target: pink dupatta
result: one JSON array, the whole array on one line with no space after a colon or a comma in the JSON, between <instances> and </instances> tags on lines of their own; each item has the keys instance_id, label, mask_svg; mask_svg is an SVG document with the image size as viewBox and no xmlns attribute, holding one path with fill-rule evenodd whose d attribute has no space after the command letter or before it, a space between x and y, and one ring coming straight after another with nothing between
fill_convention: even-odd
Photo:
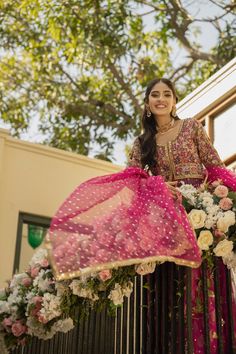
<instances>
[{"instance_id":1,"label":"pink dupatta","mask_svg":"<svg viewBox=\"0 0 236 354\"><path fill-rule=\"evenodd\" d=\"M115 267L151 262L159 262L170 261L195 268L201 264L201 253L197 245L195 235L188 221L185 210L179 202L173 200L163 178L159 176L150 176L140 168L130 167L121 172L105 176L93 178L78 186L64 202L53 217L49 231L46 238L46 244L49 250L50 260L57 280L66 279L80 276L84 274L91 274L98 271Z\"/></svg>"}]
</instances>

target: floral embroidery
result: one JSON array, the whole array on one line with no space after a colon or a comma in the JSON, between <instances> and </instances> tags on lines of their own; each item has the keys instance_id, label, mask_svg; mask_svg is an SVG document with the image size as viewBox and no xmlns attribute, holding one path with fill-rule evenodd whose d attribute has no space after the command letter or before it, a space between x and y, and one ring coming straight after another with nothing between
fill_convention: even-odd
<instances>
[{"instance_id":1,"label":"floral embroidery","mask_svg":"<svg viewBox=\"0 0 236 354\"><path fill-rule=\"evenodd\" d=\"M212 166L224 166L217 152L211 143L201 123L192 118L188 118L183 121L182 127L177 138L164 145L157 145L157 163L156 168L151 170L152 174L157 175L162 175L167 180L199 179L204 179L204 171L203 164L205 167ZM129 166L136 166L141 167L141 151L139 139L137 138L134 143L133 148L130 155Z\"/></svg>"}]
</instances>

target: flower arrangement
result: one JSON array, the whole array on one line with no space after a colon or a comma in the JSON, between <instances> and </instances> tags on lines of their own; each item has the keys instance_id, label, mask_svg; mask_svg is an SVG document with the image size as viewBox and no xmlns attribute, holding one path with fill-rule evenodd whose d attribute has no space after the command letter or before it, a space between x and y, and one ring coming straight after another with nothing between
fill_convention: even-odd
<instances>
[{"instance_id":1,"label":"flower arrangement","mask_svg":"<svg viewBox=\"0 0 236 354\"><path fill-rule=\"evenodd\" d=\"M218 180L211 183L206 183L202 185L197 189L193 185L183 184L178 188L183 197L183 204L188 214L189 221L196 233L198 246L203 251L203 258L207 258L211 265L214 256L220 257L230 270L236 267L236 255L234 251L236 251L236 192L231 191Z\"/></svg>"},{"instance_id":2,"label":"flower arrangement","mask_svg":"<svg viewBox=\"0 0 236 354\"><path fill-rule=\"evenodd\" d=\"M114 313L117 306L121 306L125 297L129 297L133 290L133 280L136 273L143 275L154 271L157 264L153 263L135 266L131 266L110 270L105 270L95 273L88 277L82 277L79 279L68 280L57 282L54 278L48 262L46 249L41 248L37 251L30 262L29 267L26 272L14 275L7 288L0 291L0 352L4 354L18 345L24 345L34 336L44 340L52 338L58 332L68 332L73 328L78 319L84 317L88 312L90 307L96 310L101 310L105 306L111 314Z\"/></svg>"},{"instance_id":3,"label":"flower arrangement","mask_svg":"<svg viewBox=\"0 0 236 354\"><path fill-rule=\"evenodd\" d=\"M24 345L34 336L44 340L52 338L58 332L67 332L73 328L77 320L87 314L91 308L98 311L106 307L109 313L114 314L117 307L122 305L125 297L129 297L133 290L133 282L136 274L143 275L155 272L156 262L122 267L109 270L105 270L86 276L70 280L56 281L49 265L47 251L39 248L30 262L26 272L14 275L13 279L9 282L8 287L0 292L0 352L4 354L17 345ZM223 262L231 269L236 269L236 222L236 193L231 191L218 180L210 184L204 184L198 189L191 185L184 184L178 188L183 198L183 204L188 215L189 221L196 233L198 246L202 251L202 256L212 264L213 257L222 257Z\"/></svg>"}]
</instances>

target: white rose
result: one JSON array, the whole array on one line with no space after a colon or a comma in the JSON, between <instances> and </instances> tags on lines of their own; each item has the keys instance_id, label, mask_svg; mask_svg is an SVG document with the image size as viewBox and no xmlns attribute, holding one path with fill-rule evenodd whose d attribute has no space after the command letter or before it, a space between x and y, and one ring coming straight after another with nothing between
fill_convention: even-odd
<instances>
[{"instance_id":1,"label":"white rose","mask_svg":"<svg viewBox=\"0 0 236 354\"><path fill-rule=\"evenodd\" d=\"M188 215L188 216L190 223L194 229L198 229L204 227L205 222L206 218L206 213L202 210L200 210L192 209Z\"/></svg>"},{"instance_id":2,"label":"white rose","mask_svg":"<svg viewBox=\"0 0 236 354\"><path fill-rule=\"evenodd\" d=\"M113 301L114 305L119 305L123 303L123 295L124 297L120 284L116 283L115 286L116 287L112 290L111 291L108 297L110 299Z\"/></svg>"},{"instance_id":3,"label":"white rose","mask_svg":"<svg viewBox=\"0 0 236 354\"><path fill-rule=\"evenodd\" d=\"M6 301L0 301L0 314L5 313L10 313L10 307L8 302Z\"/></svg>"},{"instance_id":4,"label":"white rose","mask_svg":"<svg viewBox=\"0 0 236 354\"><path fill-rule=\"evenodd\" d=\"M236 221L235 214L236 213L230 210L229 210L225 212L224 215L225 217L231 225L234 225Z\"/></svg>"},{"instance_id":5,"label":"white rose","mask_svg":"<svg viewBox=\"0 0 236 354\"><path fill-rule=\"evenodd\" d=\"M197 242L198 245L201 250L208 250L210 245L212 245L213 241L213 236L211 232L207 230L204 230L200 232Z\"/></svg>"},{"instance_id":6,"label":"white rose","mask_svg":"<svg viewBox=\"0 0 236 354\"><path fill-rule=\"evenodd\" d=\"M232 269L235 268L236 270L236 255L232 250L227 256L223 257L222 258L224 264L227 265L228 269Z\"/></svg>"},{"instance_id":7,"label":"white rose","mask_svg":"<svg viewBox=\"0 0 236 354\"><path fill-rule=\"evenodd\" d=\"M217 223L217 227L220 231L225 232L227 232L230 226L235 224L235 214L234 212L229 210L230 211L225 212L218 220Z\"/></svg>"},{"instance_id":8,"label":"white rose","mask_svg":"<svg viewBox=\"0 0 236 354\"><path fill-rule=\"evenodd\" d=\"M96 301L100 298L92 291L92 289L86 287L86 285L79 280L75 279L76 280L73 280L69 286L71 289L73 294L78 296L81 297L88 298L92 300L92 301Z\"/></svg>"},{"instance_id":9,"label":"white rose","mask_svg":"<svg viewBox=\"0 0 236 354\"><path fill-rule=\"evenodd\" d=\"M213 250L216 256L220 257L224 257L230 254L233 249L233 242L226 239L220 241L214 249L215 250Z\"/></svg>"},{"instance_id":10,"label":"white rose","mask_svg":"<svg viewBox=\"0 0 236 354\"><path fill-rule=\"evenodd\" d=\"M138 273L140 275L145 275L151 273L153 273L155 271L156 263L154 262L150 263L143 263L135 266L136 273Z\"/></svg>"},{"instance_id":11,"label":"white rose","mask_svg":"<svg viewBox=\"0 0 236 354\"><path fill-rule=\"evenodd\" d=\"M10 283L10 288L13 288L17 286L22 284L22 280L29 277L28 276L26 273L18 273L20 274L15 274L12 279Z\"/></svg>"},{"instance_id":12,"label":"white rose","mask_svg":"<svg viewBox=\"0 0 236 354\"><path fill-rule=\"evenodd\" d=\"M127 287L123 287L122 290L124 296L129 297L133 290L133 283L130 281L129 281L126 286Z\"/></svg>"},{"instance_id":13,"label":"white rose","mask_svg":"<svg viewBox=\"0 0 236 354\"><path fill-rule=\"evenodd\" d=\"M43 260L48 258L48 253L47 249L43 248L39 248L34 254L32 258L29 263L29 264L31 267L35 267L37 265L41 265L41 263Z\"/></svg>"},{"instance_id":14,"label":"white rose","mask_svg":"<svg viewBox=\"0 0 236 354\"><path fill-rule=\"evenodd\" d=\"M72 319L70 317L68 318L64 318L66 319L59 320L53 324L51 330L56 333L57 332L61 332L66 333L72 329L74 328L74 324Z\"/></svg>"}]
</instances>

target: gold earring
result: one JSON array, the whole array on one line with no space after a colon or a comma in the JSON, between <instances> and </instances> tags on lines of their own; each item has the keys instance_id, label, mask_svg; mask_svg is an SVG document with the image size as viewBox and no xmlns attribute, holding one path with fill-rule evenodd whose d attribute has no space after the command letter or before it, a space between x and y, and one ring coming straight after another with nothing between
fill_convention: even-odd
<instances>
[{"instance_id":1,"label":"gold earring","mask_svg":"<svg viewBox=\"0 0 236 354\"><path fill-rule=\"evenodd\" d=\"M152 114L148 106L147 108L146 106L147 114L146 113L147 117L151 117L151 113Z\"/></svg>"},{"instance_id":2,"label":"gold earring","mask_svg":"<svg viewBox=\"0 0 236 354\"><path fill-rule=\"evenodd\" d=\"M176 112L176 108L174 105L171 112L171 116L175 118L177 116Z\"/></svg>"}]
</instances>

